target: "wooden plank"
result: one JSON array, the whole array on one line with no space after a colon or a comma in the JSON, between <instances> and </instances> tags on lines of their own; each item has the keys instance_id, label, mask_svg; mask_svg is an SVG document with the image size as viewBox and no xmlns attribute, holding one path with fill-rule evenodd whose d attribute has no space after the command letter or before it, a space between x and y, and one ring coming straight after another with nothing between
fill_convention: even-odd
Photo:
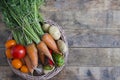
<instances>
[{"instance_id":1,"label":"wooden plank","mask_svg":"<svg viewBox=\"0 0 120 80\"><path fill-rule=\"evenodd\" d=\"M94 66L92 67L100 66L104 67L108 66L106 67L111 66L120 66L120 54L119 56L120 49L118 48L70 48L70 53L68 57L68 61L67 66L79 66L83 67L87 66L89 67ZM4 53L4 49L0 49L1 54L0 55L0 66L8 66L8 64L6 60L6 57Z\"/></svg>"},{"instance_id":2,"label":"wooden plank","mask_svg":"<svg viewBox=\"0 0 120 80\"><path fill-rule=\"evenodd\" d=\"M43 10L44 15L46 19L51 19L58 23L59 25L63 26L64 29L69 30L84 29L97 29L97 30L101 29L99 30L104 29L120 29L119 24L120 26L120 15L119 17L120 11L112 10L107 10L99 11L97 10L89 11L85 13L82 13L85 11L77 11L77 9L75 13L75 11L55 11Z\"/></svg>"},{"instance_id":3,"label":"wooden plank","mask_svg":"<svg viewBox=\"0 0 120 80\"><path fill-rule=\"evenodd\" d=\"M86 67L84 66L91 67L89 66L95 67L99 66L100 67L116 66L120 66L120 54L119 56L120 49L118 48L70 48L70 53L68 57L68 61L67 65L70 66L77 66Z\"/></svg>"},{"instance_id":4,"label":"wooden plank","mask_svg":"<svg viewBox=\"0 0 120 80\"><path fill-rule=\"evenodd\" d=\"M12 71L9 66L0 66L0 80L24 80L18 76L12 72Z\"/></svg>"},{"instance_id":5,"label":"wooden plank","mask_svg":"<svg viewBox=\"0 0 120 80\"><path fill-rule=\"evenodd\" d=\"M0 34L0 40L1 40L0 44L0 48L4 48L5 46L4 47L6 40L7 42L8 37L10 33L7 31L1 31ZM3 33L4 33L4 34L3 35Z\"/></svg>"},{"instance_id":6,"label":"wooden plank","mask_svg":"<svg viewBox=\"0 0 120 80\"><path fill-rule=\"evenodd\" d=\"M43 8L42 6L42 11L45 17L45 18L54 20L55 21L59 24L63 26L64 29L87 29L85 28L90 29L88 28L93 29L99 29L103 28L112 29L120 29L119 27L120 23L119 25L120 18L119 13L120 13L119 9L120 9L119 3L120 1L118 0L77 0L71 1L67 0L63 0L53 1L55 0L49 1L50 0L46 1L46 4Z\"/></svg>"},{"instance_id":7,"label":"wooden plank","mask_svg":"<svg viewBox=\"0 0 120 80\"><path fill-rule=\"evenodd\" d=\"M112 60L110 59L114 59L114 58L110 56L114 53L109 52L109 49L99 48L77 48L71 49L70 47L70 53L68 57L68 61L67 65L70 66L84 66L82 67L88 66L86 67L91 66L93 67L94 65L94 67L99 66L112 66L110 65L116 66L120 66L116 64L116 65L110 61ZM112 48L111 50L113 50ZM117 50L116 48L115 50Z\"/></svg>"},{"instance_id":8,"label":"wooden plank","mask_svg":"<svg viewBox=\"0 0 120 80\"><path fill-rule=\"evenodd\" d=\"M117 10L113 10L113 21L111 21L110 25L113 26L115 27L113 28L119 28L120 30L120 24L119 19L120 21L120 14L119 16L120 12L119 10L115 11Z\"/></svg>"},{"instance_id":9,"label":"wooden plank","mask_svg":"<svg viewBox=\"0 0 120 80\"><path fill-rule=\"evenodd\" d=\"M110 8L113 10L120 10L120 1L118 0L111 0L110 3Z\"/></svg>"},{"instance_id":10,"label":"wooden plank","mask_svg":"<svg viewBox=\"0 0 120 80\"><path fill-rule=\"evenodd\" d=\"M67 38L69 46L70 47L92 47L90 48L95 47L100 47L98 48L102 47L105 48L103 47L108 47L112 48L116 47L120 47L120 38L119 34L120 36L119 30L111 30L107 29L99 30L94 30L90 29L92 30L87 29L89 30L85 29L87 30L82 29L80 30L66 31L65 31Z\"/></svg>"},{"instance_id":11,"label":"wooden plank","mask_svg":"<svg viewBox=\"0 0 120 80\"><path fill-rule=\"evenodd\" d=\"M0 66L3 66L8 65L7 60L5 54L5 49L4 48L0 48Z\"/></svg>"},{"instance_id":12,"label":"wooden plank","mask_svg":"<svg viewBox=\"0 0 120 80\"><path fill-rule=\"evenodd\" d=\"M83 29L98 29L105 28L110 28L114 26L110 26L108 27L107 24L110 24L108 23L112 21L111 17L112 19L112 13L111 15L109 11L101 11L103 12L95 11L91 11L84 13L80 12L82 11L77 11L76 9L76 12L72 11L62 11L64 12L58 11L43 11L44 15L46 19L50 19L56 22L60 25L64 27L63 28L68 30Z\"/></svg>"},{"instance_id":13,"label":"wooden plank","mask_svg":"<svg viewBox=\"0 0 120 80\"><path fill-rule=\"evenodd\" d=\"M120 6L119 5L120 1L118 0L73 0L75 1L71 0L72 1L66 0L55 0L57 1L53 0L49 1L50 0L46 0L46 6L48 9L49 10L53 9L54 8L57 10L65 11L66 9L66 11L70 10L68 11L73 10L77 10L81 11L85 10L83 11L94 10L100 10L98 11L103 10L109 10L107 9L119 10L120 8L119 9Z\"/></svg>"},{"instance_id":14,"label":"wooden plank","mask_svg":"<svg viewBox=\"0 0 120 80\"><path fill-rule=\"evenodd\" d=\"M46 6L45 5L42 9L43 14L45 17L45 18L54 20L55 21L59 24L63 26L64 29L87 29L85 28L90 29L99 29L103 28L112 29L119 28L120 30L119 25L120 17L119 15L120 11L118 11L119 7L119 0L114 1L114 0L110 1L112 0L91 0L93 1L89 0L79 0L69 1L65 0L57 1L51 0L53 1L47 1Z\"/></svg>"},{"instance_id":15,"label":"wooden plank","mask_svg":"<svg viewBox=\"0 0 120 80\"><path fill-rule=\"evenodd\" d=\"M120 67L78 67L80 66L76 67L66 66L68 67L66 67L58 74L52 78L48 80L119 80L120 78ZM17 80L15 79L20 80L25 80L23 79L18 76L14 74L8 66L0 66L0 80Z\"/></svg>"},{"instance_id":16,"label":"wooden plank","mask_svg":"<svg viewBox=\"0 0 120 80\"><path fill-rule=\"evenodd\" d=\"M120 78L120 67L66 67L61 73L49 80L56 80L57 78L63 80L119 80Z\"/></svg>"},{"instance_id":17,"label":"wooden plank","mask_svg":"<svg viewBox=\"0 0 120 80\"><path fill-rule=\"evenodd\" d=\"M81 11L85 10L83 11L87 10L85 11L90 10L100 10L98 11L103 10L111 10L109 9L116 10L120 10L120 1L118 0L73 0L75 1L71 0L72 1L66 0L55 0L57 1L53 0L49 1L50 0L46 0L46 7L50 9L47 10L50 10L52 8L57 8L55 9L63 11L68 10L77 10Z\"/></svg>"},{"instance_id":18,"label":"wooden plank","mask_svg":"<svg viewBox=\"0 0 120 80\"><path fill-rule=\"evenodd\" d=\"M7 40L10 33L5 27L5 25L0 19L0 47L4 47L4 45L6 41Z\"/></svg>"}]
</instances>

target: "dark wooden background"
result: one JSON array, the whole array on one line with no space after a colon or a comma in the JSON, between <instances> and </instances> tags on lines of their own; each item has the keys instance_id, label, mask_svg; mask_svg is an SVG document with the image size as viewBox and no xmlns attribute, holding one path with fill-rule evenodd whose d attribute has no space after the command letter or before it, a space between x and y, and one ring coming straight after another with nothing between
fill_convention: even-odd
<instances>
[{"instance_id":1,"label":"dark wooden background","mask_svg":"<svg viewBox=\"0 0 120 80\"><path fill-rule=\"evenodd\" d=\"M69 46L69 55L68 62L65 68L56 76L49 80L120 80L120 0L46 0L46 1L45 5L41 8L43 15L46 19L50 19L56 22L60 25L62 26L65 31ZM4 23L2 21L1 14L0 17L0 80L23 80L18 76L13 73L8 65L4 52L5 51L4 46L4 44L10 34L5 27Z\"/></svg>"}]
</instances>

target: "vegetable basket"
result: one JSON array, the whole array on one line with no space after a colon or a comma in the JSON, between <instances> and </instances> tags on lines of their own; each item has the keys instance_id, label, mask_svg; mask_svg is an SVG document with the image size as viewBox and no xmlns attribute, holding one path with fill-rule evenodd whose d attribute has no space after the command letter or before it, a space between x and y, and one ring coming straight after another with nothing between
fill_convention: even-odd
<instances>
[{"instance_id":1,"label":"vegetable basket","mask_svg":"<svg viewBox=\"0 0 120 80\"><path fill-rule=\"evenodd\" d=\"M59 73L63 68L65 65L67 61L68 53L69 53L68 50L67 48L67 50L64 54L63 52L65 64L63 66L59 67L55 67L54 70L53 70L50 72L46 74L37 76L33 76L28 74L23 73L16 69L12 67L11 62L11 60L9 59L7 59L8 62L10 67L14 73L23 78L29 80L44 80L49 79L53 77ZM47 23L51 25L54 25L59 28L61 35L61 40L63 40L67 46L68 49L68 43L65 36L64 32L61 26L58 25L58 24L51 20L45 20L45 23ZM12 37L12 35L10 35L8 39L11 39Z\"/></svg>"}]
</instances>

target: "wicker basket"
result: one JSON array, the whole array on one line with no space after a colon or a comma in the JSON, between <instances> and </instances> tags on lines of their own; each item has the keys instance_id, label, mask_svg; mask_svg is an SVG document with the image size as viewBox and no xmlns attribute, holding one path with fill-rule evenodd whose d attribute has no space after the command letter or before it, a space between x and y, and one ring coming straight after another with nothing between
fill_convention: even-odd
<instances>
[{"instance_id":1,"label":"wicker basket","mask_svg":"<svg viewBox=\"0 0 120 80\"><path fill-rule=\"evenodd\" d=\"M68 54L68 52L69 54L68 49L66 53L63 53L65 57L64 56L65 62L65 64L63 66L59 67L57 67L52 71L47 74L39 76L33 76L23 73L18 70L14 69L11 64L11 60L7 59L8 62L10 67L14 73L25 79L30 80L44 80L49 79L56 75L62 70L65 65L67 61ZM60 26L56 23L50 20L46 20L45 22L51 25L54 25L58 27L62 35L61 34L61 38L66 44L68 48L68 44L64 34L64 32L61 26ZM10 40L12 37L12 35L10 35L9 38Z\"/></svg>"}]
</instances>

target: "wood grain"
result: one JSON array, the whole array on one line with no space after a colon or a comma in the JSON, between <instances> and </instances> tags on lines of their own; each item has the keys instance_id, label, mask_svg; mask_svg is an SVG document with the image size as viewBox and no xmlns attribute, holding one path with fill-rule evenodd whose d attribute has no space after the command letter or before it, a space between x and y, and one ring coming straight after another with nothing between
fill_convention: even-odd
<instances>
[{"instance_id":1,"label":"wood grain","mask_svg":"<svg viewBox=\"0 0 120 80\"><path fill-rule=\"evenodd\" d=\"M0 48L0 66L3 66L8 65L5 53L5 49L4 48Z\"/></svg>"},{"instance_id":2,"label":"wood grain","mask_svg":"<svg viewBox=\"0 0 120 80\"><path fill-rule=\"evenodd\" d=\"M72 48L71 47L69 56L68 60L68 64L66 65L71 66L77 66L86 67L84 66L89 67L95 67L100 66L98 67L102 66L101 67L107 66L105 67L114 66L120 66L120 58L119 54L120 50L119 48Z\"/></svg>"},{"instance_id":3,"label":"wood grain","mask_svg":"<svg viewBox=\"0 0 120 80\"><path fill-rule=\"evenodd\" d=\"M12 72L9 66L0 66L0 80L24 80Z\"/></svg>"},{"instance_id":4,"label":"wood grain","mask_svg":"<svg viewBox=\"0 0 120 80\"><path fill-rule=\"evenodd\" d=\"M115 47L113 48L117 47L116 48L118 47L119 49L120 45L120 38L119 34L120 36L119 30L109 30L107 29L99 30L85 29L87 30L82 29L80 30L75 30L69 31L65 31L67 38L69 46L70 47L79 47L77 48L81 47L85 47L83 48L88 47L92 48L94 47L103 48L107 47L111 48Z\"/></svg>"},{"instance_id":5,"label":"wood grain","mask_svg":"<svg viewBox=\"0 0 120 80\"><path fill-rule=\"evenodd\" d=\"M0 47L3 48L6 41L7 40L10 33L8 30L8 28L7 30L3 22L0 21Z\"/></svg>"}]
</instances>

